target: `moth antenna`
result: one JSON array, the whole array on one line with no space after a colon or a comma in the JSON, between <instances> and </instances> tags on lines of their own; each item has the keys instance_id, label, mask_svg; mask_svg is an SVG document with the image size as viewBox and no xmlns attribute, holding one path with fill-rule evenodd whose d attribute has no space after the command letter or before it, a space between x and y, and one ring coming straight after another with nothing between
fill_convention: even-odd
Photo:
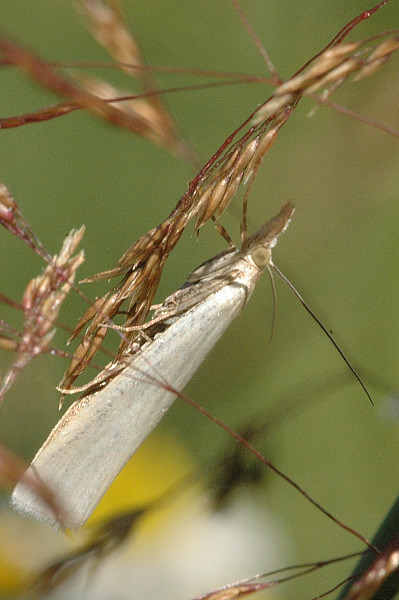
<instances>
[{"instance_id":1,"label":"moth antenna","mask_svg":"<svg viewBox=\"0 0 399 600\"><path fill-rule=\"evenodd\" d=\"M271 284L273 299L273 310L271 328L270 338L270 342L271 342L274 336L275 323L277 310L277 296L275 282L272 269L270 265L267 265L267 269L269 274Z\"/></svg>"},{"instance_id":2,"label":"moth antenna","mask_svg":"<svg viewBox=\"0 0 399 600\"><path fill-rule=\"evenodd\" d=\"M314 320L324 332L339 353L350 370L358 381L373 406L374 406L374 403L368 389L355 369L351 364L341 348L332 335L317 316L312 310L294 286L282 272L278 268L273 262L270 265L291 290Z\"/></svg>"}]
</instances>

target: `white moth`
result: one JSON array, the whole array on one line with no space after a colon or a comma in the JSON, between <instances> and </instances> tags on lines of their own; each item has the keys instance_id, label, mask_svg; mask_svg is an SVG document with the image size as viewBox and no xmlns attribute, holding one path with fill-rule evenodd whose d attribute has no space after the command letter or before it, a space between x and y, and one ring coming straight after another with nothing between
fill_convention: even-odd
<instances>
[{"instance_id":1,"label":"white moth","mask_svg":"<svg viewBox=\"0 0 399 600\"><path fill-rule=\"evenodd\" d=\"M241 250L230 249L209 260L192 272L184 285L164 302L155 313L139 348L125 360L125 367L105 387L76 401L60 420L36 455L31 465L13 491L12 502L17 509L56 526L77 528L85 523L118 473L157 424L198 368L223 333L240 313L248 300L262 272L271 266L271 251L280 235L286 228L294 211L293 205L287 201L278 214L244 242ZM51 490L62 509L58 515L35 491L31 484L32 478L37 479Z\"/></svg>"}]
</instances>

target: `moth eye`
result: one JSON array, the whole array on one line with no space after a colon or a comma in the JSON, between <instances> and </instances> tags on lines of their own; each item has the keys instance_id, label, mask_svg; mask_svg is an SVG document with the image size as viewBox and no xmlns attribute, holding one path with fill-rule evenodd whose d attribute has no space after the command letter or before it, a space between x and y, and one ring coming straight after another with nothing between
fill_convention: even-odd
<instances>
[{"instance_id":1,"label":"moth eye","mask_svg":"<svg viewBox=\"0 0 399 600\"><path fill-rule=\"evenodd\" d=\"M257 267L262 269L267 266L270 262L271 258L271 250L267 248L263 247L258 247L253 251L251 255L252 259Z\"/></svg>"}]
</instances>

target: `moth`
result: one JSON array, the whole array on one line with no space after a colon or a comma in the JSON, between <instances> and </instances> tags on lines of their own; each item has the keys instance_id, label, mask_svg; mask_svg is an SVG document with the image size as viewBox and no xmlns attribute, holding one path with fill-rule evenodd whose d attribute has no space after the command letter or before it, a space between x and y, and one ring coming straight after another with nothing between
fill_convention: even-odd
<instances>
[{"instance_id":1,"label":"moth","mask_svg":"<svg viewBox=\"0 0 399 600\"><path fill-rule=\"evenodd\" d=\"M247 303L262 272L272 267L272 251L280 234L285 231L294 212L294 206L287 201L277 215L244 241L241 250L230 249L217 255L194 270L180 289L164 301L145 328L135 349L124 361L122 369L118 365L118 372L104 387L77 400L62 417L36 455L31 465L13 491L12 500L14 507L52 525L76 529L85 523L118 473L158 423L216 343ZM58 514L35 493L31 479L39 481L51 490L62 509L62 515Z\"/></svg>"}]
</instances>

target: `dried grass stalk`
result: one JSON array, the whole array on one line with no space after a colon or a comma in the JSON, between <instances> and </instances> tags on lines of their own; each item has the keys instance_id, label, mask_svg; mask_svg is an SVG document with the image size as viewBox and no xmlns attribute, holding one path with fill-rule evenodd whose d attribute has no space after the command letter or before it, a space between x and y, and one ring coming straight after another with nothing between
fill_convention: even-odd
<instances>
[{"instance_id":1,"label":"dried grass stalk","mask_svg":"<svg viewBox=\"0 0 399 600\"><path fill-rule=\"evenodd\" d=\"M80 5L88 21L92 35L120 65L121 69L129 75L138 79L144 93L143 97L118 104L118 108L136 120L138 128L142 124L144 130L141 134L160 146L185 159L192 157L193 152L179 136L173 118L163 104L150 74L144 62L139 43L126 24L118 2L106 0L81 0ZM116 98L127 95L100 80L90 82L86 81L85 86L92 93L102 98Z\"/></svg>"},{"instance_id":2,"label":"dried grass stalk","mask_svg":"<svg viewBox=\"0 0 399 600\"><path fill-rule=\"evenodd\" d=\"M131 104L119 106L121 91L114 88L111 99L109 94L111 89L107 83L99 79L95 83L85 85L83 77L79 82L79 77L69 78L64 74L59 72L52 64L40 58L30 51L4 37L0 37L0 52L2 56L2 63L16 66L45 88L56 94L67 98L66 102L26 114L0 119L0 129L19 127L31 123L35 123L63 116L71 112L82 108L88 110L105 121L147 138L187 161L194 163L198 160L195 151L181 138L168 112L162 105L155 92L149 90L139 96L142 100L134 100L140 104L133 110ZM137 95L129 92L128 96L132 101Z\"/></svg>"},{"instance_id":3,"label":"dried grass stalk","mask_svg":"<svg viewBox=\"0 0 399 600\"><path fill-rule=\"evenodd\" d=\"M99 348L106 333L106 324L118 314L124 301L128 301L126 328L116 361L121 360L134 344L137 334L134 328L144 323L151 306L166 260L179 239L188 222L194 218L196 232L211 219L218 220L237 193L242 183L251 184L265 155L276 139L280 129L286 123L301 97L331 85L331 91L341 84L353 73L357 72L357 77L366 76L386 62L399 45L399 36L392 36L372 45L371 40L341 44L329 48L320 54L306 70L300 71L286 82L229 137L191 183L173 211L160 225L152 229L131 246L119 261L115 268L85 280L90 281L118 276L123 276L122 282L96 303L96 312L91 308L84 314L73 334L72 339L91 321L83 340L76 350L73 363L67 370L60 384L61 388L68 389L76 378L86 367ZM234 140L247 126L247 130L238 140Z\"/></svg>"},{"instance_id":4,"label":"dried grass stalk","mask_svg":"<svg viewBox=\"0 0 399 600\"><path fill-rule=\"evenodd\" d=\"M55 322L62 304L72 287L75 277L76 271L85 259L83 251L74 256L74 253L84 234L84 226L78 230L74 230L65 238L60 253L51 259L47 259L49 263L43 273L29 282L23 296L22 303L22 308L24 316L23 330L19 337L18 343L14 341L16 348L16 357L11 368L2 379L0 387L0 402L14 381L16 374L21 370L35 357L46 351L55 333ZM25 233L18 222L21 216L18 211L15 201L5 186L1 184L0 189L0 215L2 224L14 233Z\"/></svg>"},{"instance_id":5,"label":"dried grass stalk","mask_svg":"<svg viewBox=\"0 0 399 600\"><path fill-rule=\"evenodd\" d=\"M362 41L342 44L337 45L322 52L306 70L301 70L286 82L279 86L273 95L256 113L254 123L258 124L277 111L294 102L298 96L309 95L324 88L328 88L324 91L323 98L327 97L348 79L351 74L356 73L355 81L359 80L374 73L386 63L399 46L399 35L395 34L382 41L378 42L373 38Z\"/></svg>"}]
</instances>

